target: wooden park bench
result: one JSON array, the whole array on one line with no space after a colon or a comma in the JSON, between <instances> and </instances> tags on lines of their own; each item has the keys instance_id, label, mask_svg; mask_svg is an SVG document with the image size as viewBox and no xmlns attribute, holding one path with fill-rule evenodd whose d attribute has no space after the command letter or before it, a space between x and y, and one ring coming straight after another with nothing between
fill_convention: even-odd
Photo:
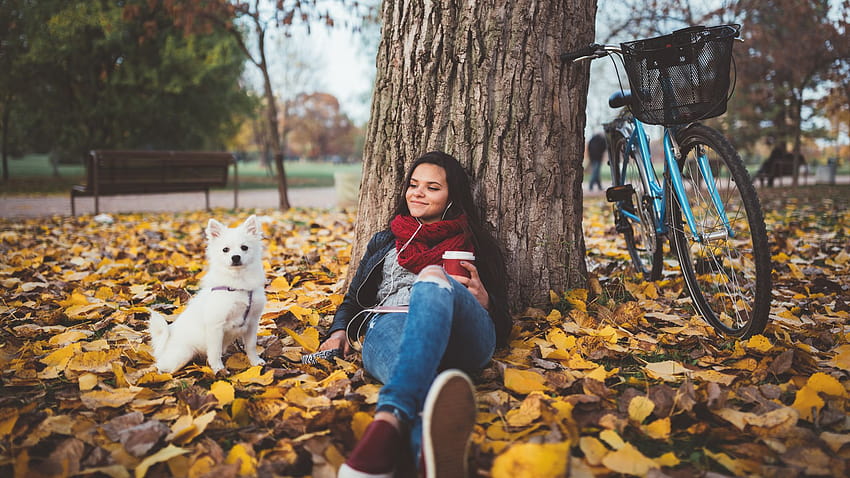
<instances>
[{"instance_id":1,"label":"wooden park bench","mask_svg":"<svg viewBox=\"0 0 850 478\"><path fill-rule=\"evenodd\" d=\"M210 189L227 186L229 169L232 165L234 169L233 189L234 193L234 208L238 208L238 169L233 155L227 152L141 151L95 150L86 159L86 184L73 186L71 193L71 213L76 216L75 199L79 196L93 196L95 201L95 214L99 214L99 197L104 196L204 191L206 200L206 208L210 209L209 196Z\"/></svg>"},{"instance_id":2,"label":"wooden park bench","mask_svg":"<svg viewBox=\"0 0 850 478\"><path fill-rule=\"evenodd\" d=\"M753 181L758 183L762 188L766 182L768 187L774 187L774 179L780 179L780 185L783 177L794 177L794 154L783 150L774 149L771 154L762 164L759 169L753 177ZM799 169L799 177L805 180L808 173L808 167L804 156L800 155L798 159L797 166Z\"/></svg>"}]
</instances>

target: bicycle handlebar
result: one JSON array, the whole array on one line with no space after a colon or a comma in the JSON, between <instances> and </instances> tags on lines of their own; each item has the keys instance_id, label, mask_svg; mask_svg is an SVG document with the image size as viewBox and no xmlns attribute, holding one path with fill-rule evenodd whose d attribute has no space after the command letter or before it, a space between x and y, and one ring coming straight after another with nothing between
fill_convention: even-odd
<instances>
[{"instance_id":1,"label":"bicycle handlebar","mask_svg":"<svg viewBox=\"0 0 850 478\"><path fill-rule=\"evenodd\" d=\"M574 62L580 60L601 58L610 54L610 50L606 49L606 45L602 45L594 43L578 50L564 53L560 56L561 62Z\"/></svg>"}]
</instances>

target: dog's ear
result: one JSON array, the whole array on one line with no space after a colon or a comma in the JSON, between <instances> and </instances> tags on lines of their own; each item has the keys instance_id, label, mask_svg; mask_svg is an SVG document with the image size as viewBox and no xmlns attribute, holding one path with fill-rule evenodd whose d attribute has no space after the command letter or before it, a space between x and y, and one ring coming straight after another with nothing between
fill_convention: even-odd
<instances>
[{"instance_id":1,"label":"dog's ear","mask_svg":"<svg viewBox=\"0 0 850 478\"><path fill-rule=\"evenodd\" d=\"M248 233L257 237L261 237L262 234L259 223L255 215L252 215L244 221L243 226Z\"/></svg>"},{"instance_id":2,"label":"dog's ear","mask_svg":"<svg viewBox=\"0 0 850 478\"><path fill-rule=\"evenodd\" d=\"M214 219L210 219L207 226L206 231L207 238L211 240L212 239L220 237L220 236L225 228L223 224L219 222Z\"/></svg>"}]
</instances>

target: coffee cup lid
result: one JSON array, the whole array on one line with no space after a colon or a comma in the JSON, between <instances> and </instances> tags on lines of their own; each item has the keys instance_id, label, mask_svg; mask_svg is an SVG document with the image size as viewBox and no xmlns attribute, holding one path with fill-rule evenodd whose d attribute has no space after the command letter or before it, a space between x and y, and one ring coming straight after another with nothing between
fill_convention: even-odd
<instances>
[{"instance_id":1,"label":"coffee cup lid","mask_svg":"<svg viewBox=\"0 0 850 478\"><path fill-rule=\"evenodd\" d=\"M471 252L465 251L445 251L442 257L444 259L450 259L463 260L474 261L476 256Z\"/></svg>"}]
</instances>

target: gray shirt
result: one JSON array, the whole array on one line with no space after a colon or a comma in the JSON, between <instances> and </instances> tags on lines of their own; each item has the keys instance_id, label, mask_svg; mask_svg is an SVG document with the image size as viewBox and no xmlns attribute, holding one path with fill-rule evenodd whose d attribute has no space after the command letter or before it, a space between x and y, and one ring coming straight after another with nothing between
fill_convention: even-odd
<instances>
[{"instance_id":1,"label":"gray shirt","mask_svg":"<svg viewBox=\"0 0 850 478\"><path fill-rule=\"evenodd\" d=\"M396 248L392 248L385 257L383 267L383 278L379 286L377 294L378 304L386 306L392 306L409 305L410 299L410 291L417 275L398 264Z\"/></svg>"}]
</instances>

